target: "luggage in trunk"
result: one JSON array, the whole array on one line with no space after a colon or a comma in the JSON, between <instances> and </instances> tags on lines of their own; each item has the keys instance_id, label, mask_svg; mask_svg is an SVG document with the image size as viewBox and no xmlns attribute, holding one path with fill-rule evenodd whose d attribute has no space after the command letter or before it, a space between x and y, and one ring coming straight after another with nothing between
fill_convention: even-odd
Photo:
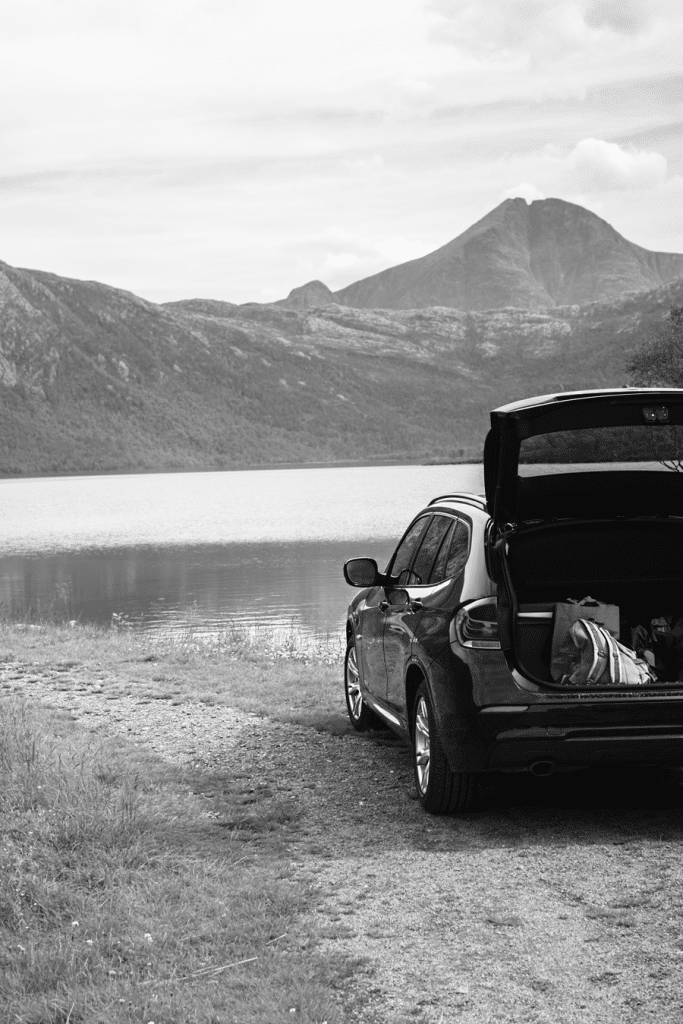
<instances>
[{"instance_id":1,"label":"luggage in trunk","mask_svg":"<svg viewBox=\"0 0 683 1024\"><path fill-rule=\"evenodd\" d=\"M559 607L566 618L566 606L590 596L603 607L611 607L607 629L623 646L652 667L652 684L683 685L683 521L674 520L602 520L593 522L562 522L525 527L511 534L504 544L505 579L499 599L501 617L508 619L502 632L509 638L507 646L518 670L534 680L554 687L568 684L553 676L553 635ZM613 685L603 677L598 689Z\"/></svg>"},{"instance_id":2,"label":"luggage in trunk","mask_svg":"<svg viewBox=\"0 0 683 1024\"><path fill-rule=\"evenodd\" d=\"M675 657L677 623L683 608L683 389L653 389L621 389L553 394L512 403L493 411L484 454L486 499L491 518L488 552L490 570L499 587L499 624L501 643L512 665L526 676L550 686L555 685L550 669L554 606L591 595L602 604L619 607L619 634L615 639L631 649L636 641L654 657L658 683L683 685ZM648 646L655 619L663 619L659 655ZM610 635L601 638L610 647Z\"/></svg>"}]
</instances>

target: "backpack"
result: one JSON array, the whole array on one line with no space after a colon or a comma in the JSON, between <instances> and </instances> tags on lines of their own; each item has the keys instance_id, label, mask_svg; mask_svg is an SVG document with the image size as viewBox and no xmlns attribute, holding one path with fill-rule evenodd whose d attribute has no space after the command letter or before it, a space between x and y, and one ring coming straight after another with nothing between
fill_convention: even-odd
<instances>
[{"instance_id":1,"label":"backpack","mask_svg":"<svg viewBox=\"0 0 683 1024\"><path fill-rule=\"evenodd\" d=\"M580 619L590 620L603 627L615 637L620 635L620 611L618 606L601 603L588 596L580 601L570 600L555 604L551 656L551 675L554 681L562 682L565 676L573 672L576 656L576 645L570 637L571 628Z\"/></svg>"},{"instance_id":2,"label":"backpack","mask_svg":"<svg viewBox=\"0 0 683 1024\"><path fill-rule=\"evenodd\" d=\"M649 664L619 642L602 625L587 619L578 619L569 631L569 636L575 648L568 673L563 676L561 684L580 687L587 686L620 686L647 685L657 681L657 676Z\"/></svg>"}]
</instances>

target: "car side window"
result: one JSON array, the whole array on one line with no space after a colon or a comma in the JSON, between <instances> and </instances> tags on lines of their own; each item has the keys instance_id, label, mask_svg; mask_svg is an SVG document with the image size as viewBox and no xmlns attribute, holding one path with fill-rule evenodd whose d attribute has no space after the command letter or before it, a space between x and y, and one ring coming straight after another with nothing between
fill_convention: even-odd
<instances>
[{"instance_id":1,"label":"car side window","mask_svg":"<svg viewBox=\"0 0 683 1024\"><path fill-rule=\"evenodd\" d=\"M399 577L398 586L406 585L406 580L400 578L408 573L411 562L422 538L433 516L427 515L417 520L410 528L399 545L390 564L388 572L393 577Z\"/></svg>"},{"instance_id":2,"label":"car side window","mask_svg":"<svg viewBox=\"0 0 683 1024\"><path fill-rule=\"evenodd\" d=\"M469 554L469 542L470 534L469 527L461 520L459 520L451 541L447 563L445 572L446 578L451 578L456 576L463 571Z\"/></svg>"},{"instance_id":3,"label":"car side window","mask_svg":"<svg viewBox=\"0 0 683 1024\"><path fill-rule=\"evenodd\" d=\"M452 520L444 515L435 514L416 555L412 565L412 578L411 585L425 585L429 582L433 564L441 546L442 542L450 527Z\"/></svg>"},{"instance_id":4,"label":"car side window","mask_svg":"<svg viewBox=\"0 0 683 1024\"><path fill-rule=\"evenodd\" d=\"M449 526L448 531L443 539L435 560L433 566L429 579L429 585L435 585L442 582L446 579L446 569L451 542L455 529L457 525L457 521L451 520Z\"/></svg>"}]
</instances>

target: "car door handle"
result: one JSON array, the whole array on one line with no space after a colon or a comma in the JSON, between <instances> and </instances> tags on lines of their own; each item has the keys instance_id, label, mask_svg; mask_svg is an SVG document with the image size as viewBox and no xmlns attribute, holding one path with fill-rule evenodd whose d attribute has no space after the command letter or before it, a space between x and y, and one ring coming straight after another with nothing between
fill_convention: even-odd
<instances>
[{"instance_id":1,"label":"car door handle","mask_svg":"<svg viewBox=\"0 0 683 1024\"><path fill-rule=\"evenodd\" d=\"M424 606L421 599L414 599L406 606L398 606L404 608L404 610L414 612L423 610ZM379 609L385 612L391 607L390 602L386 600L382 600L379 604Z\"/></svg>"}]
</instances>

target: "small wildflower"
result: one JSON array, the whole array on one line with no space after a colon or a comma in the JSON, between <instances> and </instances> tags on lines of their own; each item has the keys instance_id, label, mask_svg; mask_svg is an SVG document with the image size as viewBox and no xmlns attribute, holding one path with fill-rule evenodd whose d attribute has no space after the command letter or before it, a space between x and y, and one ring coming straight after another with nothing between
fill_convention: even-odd
<instances>
[{"instance_id":1,"label":"small wildflower","mask_svg":"<svg viewBox=\"0 0 683 1024\"><path fill-rule=\"evenodd\" d=\"M78 920L74 920L71 924L72 928L80 927L79 926L79 922Z\"/></svg>"},{"instance_id":2,"label":"small wildflower","mask_svg":"<svg viewBox=\"0 0 683 1024\"><path fill-rule=\"evenodd\" d=\"M93 944L93 940L86 940L86 944L90 945L91 947Z\"/></svg>"},{"instance_id":3,"label":"small wildflower","mask_svg":"<svg viewBox=\"0 0 683 1024\"><path fill-rule=\"evenodd\" d=\"M152 943L153 942L153 938L151 934L152 933L145 933L144 937L145 939L148 943Z\"/></svg>"}]
</instances>

